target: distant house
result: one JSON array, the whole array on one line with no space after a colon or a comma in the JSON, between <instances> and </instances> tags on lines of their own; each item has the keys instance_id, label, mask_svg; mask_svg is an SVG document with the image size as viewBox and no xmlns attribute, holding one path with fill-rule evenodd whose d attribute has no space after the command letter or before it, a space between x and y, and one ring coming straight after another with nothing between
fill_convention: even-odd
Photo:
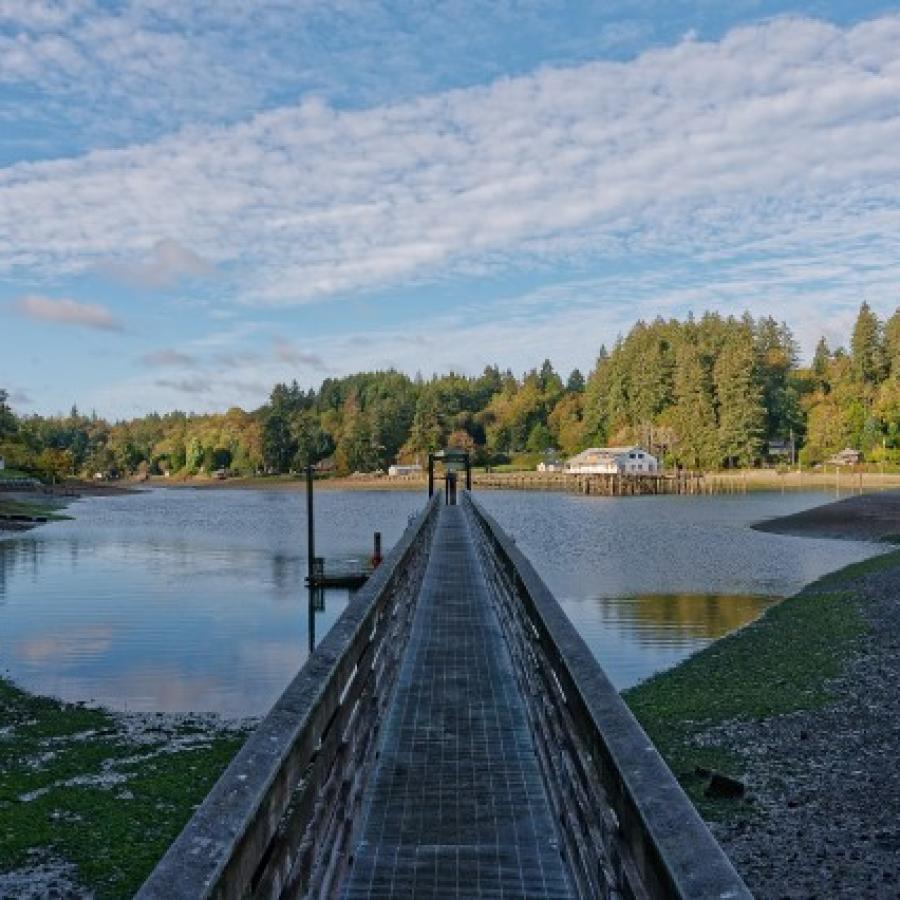
<instances>
[{"instance_id":1,"label":"distant house","mask_svg":"<svg viewBox=\"0 0 900 900\"><path fill-rule=\"evenodd\" d=\"M659 467L657 458L648 452L637 446L589 448L569 459L565 470L571 474L645 474L657 472Z\"/></svg>"},{"instance_id":2,"label":"distant house","mask_svg":"<svg viewBox=\"0 0 900 900\"><path fill-rule=\"evenodd\" d=\"M857 465L861 460L861 453L853 448L848 447L837 453L828 460L828 463L836 465Z\"/></svg>"},{"instance_id":3,"label":"distant house","mask_svg":"<svg viewBox=\"0 0 900 900\"><path fill-rule=\"evenodd\" d=\"M566 469L566 462L554 455L549 455L536 466L537 472L546 473L551 473L564 472Z\"/></svg>"},{"instance_id":4,"label":"distant house","mask_svg":"<svg viewBox=\"0 0 900 900\"><path fill-rule=\"evenodd\" d=\"M423 470L421 464L415 463L413 464L397 464L389 466L388 473L389 477L406 477L420 475Z\"/></svg>"},{"instance_id":5,"label":"distant house","mask_svg":"<svg viewBox=\"0 0 900 900\"><path fill-rule=\"evenodd\" d=\"M546 473L565 472L566 470L566 465L563 461L555 460L543 461L537 465L537 471Z\"/></svg>"},{"instance_id":6,"label":"distant house","mask_svg":"<svg viewBox=\"0 0 900 900\"><path fill-rule=\"evenodd\" d=\"M333 456L329 456L316 463L314 467L316 471L323 474L334 472L336 469L336 462Z\"/></svg>"}]
</instances>

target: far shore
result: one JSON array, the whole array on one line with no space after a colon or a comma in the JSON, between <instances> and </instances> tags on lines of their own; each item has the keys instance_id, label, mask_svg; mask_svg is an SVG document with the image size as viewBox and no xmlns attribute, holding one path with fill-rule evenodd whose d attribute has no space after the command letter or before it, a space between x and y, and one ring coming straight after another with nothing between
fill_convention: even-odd
<instances>
[{"instance_id":1,"label":"far shore","mask_svg":"<svg viewBox=\"0 0 900 900\"><path fill-rule=\"evenodd\" d=\"M900 488L900 472L861 471L830 466L823 470L789 470L761 469L727 470L704 473L704 480L710 493L739 493L764 490L796 491L817 490L832 492L838 497L854 494ZM154 476L139 482L128 482L139 487L229 489L305 490L305 479L302 474L269 476L243 476L221 479L199 476L166 478ZM560 473L542 473L531 470L513 471L492 470L489 474L480 468L472 470L473 489L550 490L564 490L572 488L571 477ZM315 482L316 490L427 491L427 477L358 475L354 476L317 476Z\"/></svg>"}]
</instances>

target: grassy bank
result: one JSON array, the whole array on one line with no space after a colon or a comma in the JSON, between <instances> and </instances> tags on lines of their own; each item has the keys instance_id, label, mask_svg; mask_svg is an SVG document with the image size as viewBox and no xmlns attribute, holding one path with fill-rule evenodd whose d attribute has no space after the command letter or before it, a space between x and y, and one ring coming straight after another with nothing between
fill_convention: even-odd
<instances>
[{"instance_id":1,"label":"grassy bank","mask_svg":"<svg viewBox=\"0 0 900 900\"><path fill-rule=\"evenodd\" d=\"M6 891L16 896L16 878L23 887L33 886L35 870L57 872L71 891L93 893L97 898L131 897L246 737L246 730L227 727L213 719L197 716L119 715L28 693L0 678L0 867Z\"/></svg>"},{"instance_id":2,"label":"grassy bank","mask_svg":"<svg viewBox=\"0 0 900 900\"><path fill-rule=\"evenodd\" d=\"M833 698L828 682L842 672L867 626L854 605L854 579L869 572L900 566L900 550L844 568L818 581L769 610L755 623L699 652L675 668L648 680L623 694L627 702L701 812L708 818L725 820L737 815L753 815L752 798L738 801L709 799L704 794L706 779L697 774L697 769L715 770L742 780L744 763L723 745L697 739L706 729L734 720L761 720L791 712L821 708Z\"/></svg>"}]
</instances>

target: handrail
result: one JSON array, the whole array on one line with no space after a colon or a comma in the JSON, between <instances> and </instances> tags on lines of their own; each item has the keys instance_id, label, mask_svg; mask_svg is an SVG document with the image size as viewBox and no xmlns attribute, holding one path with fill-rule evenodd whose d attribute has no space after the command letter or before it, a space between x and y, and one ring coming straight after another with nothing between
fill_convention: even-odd
<instances>
[{"instance_id":1,"label":"handrail","mask_svg":"<svg viewBox=\"0 0 900 900\"><path fill-rule=\"evenodd\" d=\"M530 562L488 513L464 493L463 505L486 540L477 541L526 699L546 785L559 821L567 860L582 898L617 896L746 900L750 892L629 709Z\"/></svg>"},{"instance_id":2,"label":"handrail","mask_svg":"<svg viewBox=\"0 0 900 900\"><path fill-rule=\"evenodd\" d=\"M196 900L203 898L327 894L346 867L364 786L372 766L377 733L393 688L431 544L440 498L435 497L412 523L364 587L357 594L229 766L138 892L140 900Z\"/></svg>"}]
</instances>

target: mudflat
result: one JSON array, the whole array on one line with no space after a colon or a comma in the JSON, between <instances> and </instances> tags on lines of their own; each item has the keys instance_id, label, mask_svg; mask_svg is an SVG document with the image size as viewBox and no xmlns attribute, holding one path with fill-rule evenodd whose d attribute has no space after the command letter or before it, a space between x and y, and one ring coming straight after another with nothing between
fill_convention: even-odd
<instances>
[{"instance_id":1,"label":"mudflat","mask_svg":"<svg viewBox=\"0 0 900 900\"><path fill-rule=\"evenodd\" d=\"M900 489L882 492L857 495L798 513L758 523L753 526L756 530L795 536L900 542Z\"/></svg>"}]
</instances>

